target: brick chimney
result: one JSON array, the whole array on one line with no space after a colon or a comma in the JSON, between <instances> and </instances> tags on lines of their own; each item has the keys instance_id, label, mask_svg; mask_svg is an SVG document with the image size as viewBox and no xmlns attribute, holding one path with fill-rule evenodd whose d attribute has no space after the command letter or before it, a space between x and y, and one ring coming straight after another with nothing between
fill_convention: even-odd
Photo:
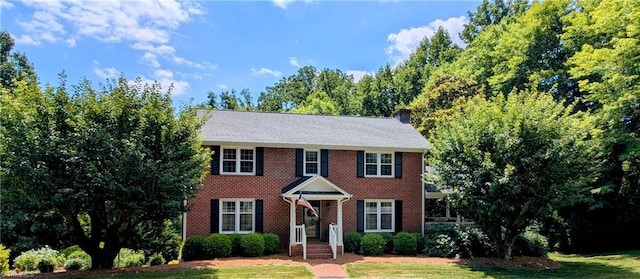
<instances>
[{"instance_id":1,"label":"brick chimney","mask_svg":"<svg viewBox=\"0 0 640 279\"><path fill-rule=\"evenodd\" d=\"M392 116L396 119L405 124L409 124L411 120L411 110L406 108L400 108L393 112Z\"/></svg>"}]
</instances>

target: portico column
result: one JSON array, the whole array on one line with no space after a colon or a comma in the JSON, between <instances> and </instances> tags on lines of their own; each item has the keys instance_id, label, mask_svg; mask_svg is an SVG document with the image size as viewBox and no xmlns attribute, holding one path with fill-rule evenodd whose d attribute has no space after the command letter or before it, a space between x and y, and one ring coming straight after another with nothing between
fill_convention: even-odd
<instances>
[{"instance_id":1,"label":"portico column","mask_svg":"<svg viewBox=\"0 0 640 279\"><path fill-rule=\"evenodd\" d=\"M290 210L290 236L289 253L291 256L291 245L296 241L295 237L296 231L295 227L296 223L296 207L295 203L291 197Z\"/></svg>"},{"instance_id":2,"label":"portico column","mask_svg":"<svg viewBox=\"0 0 640 279\"><path fill-rule=\"evenodd\" d=\"M338 234L337 236L338 240L338 244L343 244L343 221L342 204L342 200L336 200L337 204L337 216ZM343 247L343 251L344 253L344 249Z\"/></svg>"}]
</instances>

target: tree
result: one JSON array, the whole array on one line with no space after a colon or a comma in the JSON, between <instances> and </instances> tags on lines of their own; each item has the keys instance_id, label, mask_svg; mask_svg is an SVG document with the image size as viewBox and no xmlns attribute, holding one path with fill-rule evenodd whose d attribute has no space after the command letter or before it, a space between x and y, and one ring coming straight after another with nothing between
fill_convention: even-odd
<instances>
[{"instance_id":1,"label":"tree","mask_svg":"<svg viewBox=\"0 0 640 279\"><path fill-rule=\"evenodd\" d=\"M14 45L14 41L10 34L5 31L0 31L0 88L10 92L17 86L16 83L21 80L26 80L29 82L36 82L37 79L33 65L28 60L24 54L12 52ZM4 94L1 91L0 94Z\"/></svg>"},{"instance_id":2,"label":"tree","mask_svg":"<svg viewBox=\"0 0 640 279\"><path fill-rule=\"evenodd\" d=\"M547 93L521 92L486 100L483 96L476 96L455 112L452 116L437 124L430 138L432 146L429 150L428 163L437 170L431 177L431 182L442 187L454 188L453 202L462 215L473 218L494 243L500 257L510 259L515 238L533 221L552 214L558 207L576 202L584 193L583 188L590 178L588 174L592 163L588 155L590 143L586 142L591 126L589 115L581 113L571 115L572 109L556 102Z\"/></svg>"},{"instance_id":3,"label":"tree","mask_svg":"<svg viewBox=\"0 0 640 279\"><path fill-rule=\"evenodd\" d=\"M19 85L20 94L13 96L3 95L0 104L6 111L0 119L3 133L0 140L5 148L1 167L3 183L10 183L11 187L3 193L14 206L19 206L26 212L52 211L63 220L71 239L92 257L92 269L111 268L115 257L124 243L131 237L136 227L143 222L159 222L176 217L185 211L184 199L194 196L205 174L210 152L202 148L198 136L198 130L203 121L196 116L196 111L187 108L175 113L169 92L161 93L158 85L143 85L139 79L133 82L120 78L95 91L87 80L74 87L74 94L69 94L64 86L40 92L37 88Z\"/></svg>"},{"instance_id":4,"label":"tree","mask_svg":"<svg viewBox=\"0 0 640 279\"><path fill-rule=\"evenodd\" d=\"M312 114L336 115L340 112L337 105L329 98L328 94L322 91L316 91L307 97L307 98L303 103L296 107L289 111L293 113Z\"/></svg>"},{"instance_id":5,"label":"tree","mask_svg":"<svg viewBox=\"0 0 640 279\"><path fill-rule=\"evenodd\" d=\"M469 22L464 25L464 29L459 35L462 40L467 43L471 43L486 27L498 24L503 21L517 16L527 10L528 6L528 0L508 0L506 3L502 0L484 0L482 2L475 12L468 12Z\"/></svg>"}]
</instances>

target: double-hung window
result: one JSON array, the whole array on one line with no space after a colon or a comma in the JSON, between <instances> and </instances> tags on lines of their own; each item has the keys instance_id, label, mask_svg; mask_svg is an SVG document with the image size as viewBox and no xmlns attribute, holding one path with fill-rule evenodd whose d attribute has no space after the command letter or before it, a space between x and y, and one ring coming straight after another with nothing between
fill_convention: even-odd
<instances>
[{"instance_id":1,"label":"double-hung window","mask_svg":"<svg viewBox=\"0 0 640 279\"><path fill-rule=\"evenodd\" d=\"M221 200L220 207L220 212L221 216L220 221L220 233L249 233L254 231L254 200Z\"/></svg>"},{"instance_id":2,"label":"double-hung window","mask_svg":"<svg viewBox=\"0 0 640 279\"><path fill-rule=\"evenodd\" d=\"M255 174L255 149L251 148L222 147L222 156L221 161L223 174Z\"/></svg>"},{"instance_id":3,"label":"double-hung window","mask_svg":"<svg viewBox=\"0 0 640 279\"><path fill-rule=\"evenodd\" d=\"M393 153L381 153L365 152L365 177L393 177Z\"/></svg>"},{"instance_id":4,"label":"double-hung window","mask_svg":"<svg viewBox=\"0 0 640 279\"><path fill-rule=\"evenodd\" d=\"M316 175L320 173L320 158L319 153L321 153L317 150L305 150L304 153L304 175L307 176Z\"/></svg>"},{"instance_id":5,"label":"double-hung window","mask_svg":"<svg viewBox=\"0 0 640 279\"><path fill-rule=\"evenodd\" d=\"M394 200L366 200L365 203L364 213L365 215L364 222L365 220L365 232L394 232L394 224L393 220L395 220L394 215Z\"/></svg>"}]
</instances>

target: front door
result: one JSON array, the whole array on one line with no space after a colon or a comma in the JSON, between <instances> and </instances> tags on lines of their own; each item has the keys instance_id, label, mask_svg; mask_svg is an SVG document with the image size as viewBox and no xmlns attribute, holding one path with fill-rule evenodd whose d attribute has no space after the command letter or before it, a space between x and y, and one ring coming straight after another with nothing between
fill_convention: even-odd
<instances>
[{"instance_id":1,"label":"front door","mask_svg":"<svg viewBox=\"0 0 640 279\"><path fill-rule=\"evenodd\" d=\"M320 207L320 201L316 200L312 200L308 202L313 206L319 216L317 218L312 212L312 211L307 208L303 207L304 208L303 213L303 221L305 225L307 238L311 238L318 239L320 238L320 218L321 214Z\"/></svg>"}]
</instances>

